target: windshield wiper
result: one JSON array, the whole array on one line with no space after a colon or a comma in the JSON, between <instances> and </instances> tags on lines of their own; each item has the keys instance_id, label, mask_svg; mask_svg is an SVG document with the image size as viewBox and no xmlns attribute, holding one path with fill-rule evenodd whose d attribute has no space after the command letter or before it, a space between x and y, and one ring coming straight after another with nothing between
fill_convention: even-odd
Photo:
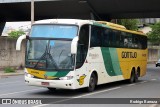
<instances>
[{"instance_id":1,"label":"windshield wiper","mask_svg":"<svg viewBox=\"0 0 160 107\"><path fill-rule=\"evenodd\" d=\"M54 59L50 53L51 48L50 46L46 55L48 57L46 59L50 59L52 63L55 67L56 69L60 69L59 68L57 64ZM47 61L48 61L49 60L47 60Z\"/></svg>"},{"instance_id":2,"label":"windshield wiper","mask_svg":"<svg viewBox=\"0 0 160 107\"><path fill-rule=\"evenodd\" d=\"M44 52L35 65L34 68L36 68L39 62L46 56L47 50L47 45L45 51L46 52Z\"/></svg>"},{"instance_id":3,"label":"windshield wiper","mask_svg":"<svg viewBox=\"0 0 160 107\"><path fill-rule=\"evenodd\" d=\"M52 49L47 47L49 46L46 46L45 52L43 54L39 59L34 67L35 68L36 68L39 62L43 59L45 59L46 61L46 65L47 63L48 58L49 59L50 59L52 63L55 67L57 70L59 68L56 63L51 54L50 53L50 49Z\"/></svg>"}]
</instances>

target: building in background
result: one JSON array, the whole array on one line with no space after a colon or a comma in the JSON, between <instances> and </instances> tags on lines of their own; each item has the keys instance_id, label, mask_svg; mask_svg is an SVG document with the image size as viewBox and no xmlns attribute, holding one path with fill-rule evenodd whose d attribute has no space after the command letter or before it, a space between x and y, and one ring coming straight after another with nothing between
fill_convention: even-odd
<instances>
[{"instance_id":1,"label":"building in background","mask_svg":"<svg viewBox=\"0 0 160 107\"><path fill-rule=\"evenodd\" d=\"M146 18L142 19L139 19L140 23L144 25L145 26L149 24L153 24L159 22L160 20L160 18Z\"/></svg>"},{"instance_id":2,"label":"building in background","mask_svg":"<svg viewBox=\"0 0 160 107\"><path fill-rule=\"evenodd\" d=\"M8 33L12 32L10 31L20 30L24 31L27 35L28 34L31 28L30 22L6 22L6 24L4 28L1 36L3 37L7 37L8 35Z\"/></svg>"},{"instance_id":3,"label":"building in background","mask_svg":"<svg viewBox=\"0 0 160 107\"><path fill-rule=\"evenodd\" d=\"M8 36L8 32L9 34L10 32L16 30L14 28L10 27L4 27L3 31L1 36L3 37L7 37Z\"/></svg>"},{"instance_id":4,"label":"building in background","mask_svg":"<svg viewBox=\"0 0 160 107\"><path fill-rule=\"evenodd\" d=\"M160 57L160 44L155 44L148 42L148 63L155 63ZM139 19L140 23L140 27L141 25L140 30L142 31L146 34L152 30L150 26L151 25L153 25L155 23L160 22L160 18L146 18L144 19Z\"/></svg>"}]
</instances>

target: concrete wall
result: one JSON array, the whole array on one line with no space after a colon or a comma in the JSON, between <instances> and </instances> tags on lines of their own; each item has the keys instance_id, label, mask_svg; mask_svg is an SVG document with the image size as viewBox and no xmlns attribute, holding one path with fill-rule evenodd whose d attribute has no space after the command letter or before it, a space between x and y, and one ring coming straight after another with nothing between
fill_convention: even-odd
<instances>
[{"instance_id":1,"label":"concrete wall","mask_svg":"<svg viewBox=\"0 0 160 107\"><path fill-rule=\"evenodd\" d=\"M159 57L159 50L157 49L148 49L148 63L154 63L158 61Z\"/></svg>"},{"instance_id":2,"label":"concrete wall","mask_svg":"<svg viewBox=\"0 0 160 107\"><path fill-rule=\"evenodd\" d=\"M17 67L24 66L25 52L25 41L23 41L21 49L21 51L16 51L16 40L5 38L7 37L0 37L0 69L2 69L2 68L10 66L11 67Z\"/></svg>"},{"instance_id":3,"label":"concrete wall","mask_svg":"<svg viewBox=\"0 0 160 107\"><path fill-rule=\"evenodd\" d=\"M159 58L160 60L160 45L150 43L149 41L148 44L148 63L154 63L158 61Z\"/></svg>"}]
</instances>

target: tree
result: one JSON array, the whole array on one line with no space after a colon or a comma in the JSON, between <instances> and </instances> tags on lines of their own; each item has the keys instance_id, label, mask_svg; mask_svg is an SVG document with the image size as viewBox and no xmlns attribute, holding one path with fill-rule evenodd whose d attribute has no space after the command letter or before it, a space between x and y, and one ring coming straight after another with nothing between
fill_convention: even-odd
<instances>
[{"instance_id":1,"label":"tree","mask_svg":"<svg viewBox=\"0 0 160 107\"><path fill-rule=\"evenodd\" d=\"M159 45L160 37L160 22L159 22L155 24L150 26L152 29L153 30L148 33L147 34L149 41L153 43L158 43Z\"/></svg>"},{"instance_id":2,"label":"tree","mask_svg":"<svg viewBox=\"0 0 160 107\"><path fill-rule=\"evenodd\" d=\"M8 32L9 38L16 39L20 36L25 34L25 32L21 30L14 30L16 31L11 31L9 34Z\"/></svg>"},{"instance_id":3,"label":"tree","mask_svg":"<svg viewBox=\"0 0 160 107\"><path fill-rule=\"evenodd\" d=\"M118 24L125 26L127 29L132 30L138 30L138 28L139 20L135 19L119 19L118 22Z\"/></svg>"}]
</instances>

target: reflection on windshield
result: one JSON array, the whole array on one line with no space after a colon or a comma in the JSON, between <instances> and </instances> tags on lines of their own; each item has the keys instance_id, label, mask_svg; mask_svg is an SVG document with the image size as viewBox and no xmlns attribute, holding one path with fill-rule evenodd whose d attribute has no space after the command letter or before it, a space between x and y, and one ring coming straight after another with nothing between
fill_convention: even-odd
<instances>
[{"instance_id":1,"label":"reflection on windshield","mask_svg":"<svg viewBox=\"0 0 160 107\"><path fill-rule=\"evenodd\" d=\"M73 69L74 61L73 55L71 55L71 41L57 40L28 40L27 47L26 66L28 67L44 69Z\"/></svg>"},{"instance_id":2,"label":"reflection on windshield","mask_svg":"<svg viewBox=\"0 0 160 107\"><path fill-rule=\"evenodd\" d=\"M78 27L74 25L75 26L71 25L57 25L51 24L47 25L46 23L46 25L42 24L43 25L33 25L32 28L30 36L32 37L36 37L51 38L65 38L72 39L77 35Z\"/></svg>"}]
</instances>

